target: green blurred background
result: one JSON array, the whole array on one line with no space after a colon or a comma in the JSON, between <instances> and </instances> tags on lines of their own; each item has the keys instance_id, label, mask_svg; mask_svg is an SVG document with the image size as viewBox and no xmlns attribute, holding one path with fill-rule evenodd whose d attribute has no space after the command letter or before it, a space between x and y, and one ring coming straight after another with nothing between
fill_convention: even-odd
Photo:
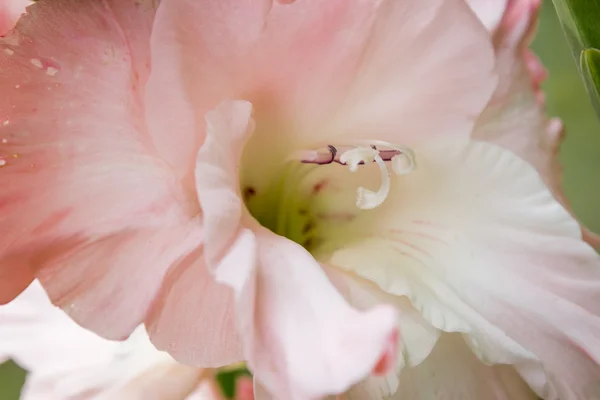
<instances>
[{"instance_id":1,"label":"green blurred background","mask_svg":"<svg viewBox=\"0 0 600 400\"><path fill-rule=\"evenodd\" d=\"M600 231L600 213L597 208L600 203L600 124L593 111L577 71L576 67L550 0L546 0L542 12L538 35L533 47L551 74L544 87L547 94L548 114L562 118L567 128L567 137L561 149L561 157L564 167L565 191L576 213L592 230ZM25 378L25 373L10 362L0 366L0 400L13 400L18 398L19 390Z\"/></svg>"}]
</instances>

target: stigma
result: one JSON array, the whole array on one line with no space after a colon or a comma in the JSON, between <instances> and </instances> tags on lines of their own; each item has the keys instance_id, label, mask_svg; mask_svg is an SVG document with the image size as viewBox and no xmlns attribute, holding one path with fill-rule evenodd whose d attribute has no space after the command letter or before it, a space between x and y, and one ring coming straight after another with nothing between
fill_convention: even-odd
<instances>
[{"instance_id":1,"label":"stigma","mask_svg":"<svg viewBox=\"0 0 600 400\"><path fill-rule=\"evenodd\" d=\"M381 184L379 190L373 191L363 187L357 188L357 195L356 206L361 209L367 210L376 208L383 204L390 192L392 175L387 163L391 164L391 170L396 175L405 175L413 171L416 167L415 154L411 149L385 142L379 142L375 144L356 146L338 146L328 145L325 150L305 151L298 156L302 163L319 164L321 165L335 163L348 166L350 172L356 172L360 165L370 164L374 162L378 165L381 173Z\"/></svg>"}]
</instances>

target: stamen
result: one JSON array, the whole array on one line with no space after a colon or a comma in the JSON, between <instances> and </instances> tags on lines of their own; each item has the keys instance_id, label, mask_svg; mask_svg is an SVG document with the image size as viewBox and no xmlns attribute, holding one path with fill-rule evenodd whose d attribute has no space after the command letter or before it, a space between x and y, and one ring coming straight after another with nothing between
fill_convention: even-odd
<instances>
[{"instance_id":1,"label":"stamen","mask_svg":"<svg viewBox=\"0 0 600 400\"><path fill-rule=\"evenodd\" d=\"M411 149L407 149L403 149L401 153L392 157L391 162L393 171L398 175L405 175L413 171L416 166L414 153Z\"/></svg>"},{"instance_id":2,"label":"stamen","mask_svg":"<svg viewBox=\"0 0 600 400\"><path fill-rule=\"evenodd\" d=\"M368 162L370 163L374 161L376 156L378 156L378 152L376 149L363 147L358 147L351 150L344 152L340 157L340 164L348 165L351 172L357 171L359 164Z\"/></svg>"},{"instance_id":3,"label":"stamen","mask_svg":"<svg viewBox=\"0 0 600 400\"><path fill-rule=\"evenodd\" d=\"M375 144L359 146L336 146L330 145L325 149L299 153L294 156L303 163L316 164L321 165L335 163L348 166L351 172L356 172L359 165L376 162L380 169L382 180L381 186L376 193L361 186L357 190L357 207L364 209L373 209L383 204L389 193L391 185L391 175L385 162L390 160L392 169L396 175L405 175L416 169L415 154L411 149L401 146L394 145L386 142L375 142Z\"/></svg>"},{"instance_id":4,"label":"stamen","mask_svg":"<svg viewBox=\"0 0 600 400\"><path fill-rule=\"evenodd\" d=\"M391 183L391 178L390 173L385 163L378 153L374 158L380 169L382 182L378 191L374 192L361 186L357 190L357 199L356 204L359 209L373 209L381 205L385 200L389 194Z\"/></svg>"}]
</instances>

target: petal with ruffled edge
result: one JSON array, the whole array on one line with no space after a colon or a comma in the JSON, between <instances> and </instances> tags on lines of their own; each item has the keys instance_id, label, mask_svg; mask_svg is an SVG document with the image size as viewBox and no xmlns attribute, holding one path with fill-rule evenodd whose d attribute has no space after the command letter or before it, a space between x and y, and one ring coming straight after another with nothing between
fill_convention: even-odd
<instances>
[{"instance_id":1,"label":"petal with ruffled edge","mask_svg":"<svg viewBox=\"0 0 600 400\"><path fill-rule=\"evenodd\" d=\"M169 266L200 242L201 232L192 219L198 212L194 193L185 193L165 163L158 158L146 133L143 111L142 88L147 78L149 37L154 8L152 1L130 2L106 1L89 4L74 0L43 0L28 8L28 14L21 19L15 32L0 40L0 91L5 94L0 99L0 228L4 235L0 249L0 275L3 279L1 301L10 301L38 272L54 301L63 307L79 322L107 337L122 338L141 322Z\"/></svg>"},{"instance_id":2,"label":"petal with ruffled edge","mask_svg":"<svg viewBox=\"0 0 600 400\"><path fill-rule=\"evenodd\" d=\"M502 18L498 28L494 34L499 80L498 87L486 109L478 120L472 136L476 139L490 141L509 149L532 164L542 176L554 195L563 205L568 206L568 202L562 190L561 168L558 157L559 146L564 136L564 126L558 118L549 118L546 114L544 95L541 90L541 84L547 75L545 69L532 51L527 48L532 38L537 23L540 4L540 0L512 0L498 13ZM595 247L600 246L600 237L583 227L584 239ZM493 2L484 0L472 0L470 3L476 12ZM496 6L503 2L497 1Z\"/></svg>"},{"instance_id":3,"label":"petal with ruffled edge","mask_svg":"<svg viewBox=\"0 0 600 400\"><path fill-rule=\"evenodd\" d=\"M236 154L252 132L250 118L251 106L248 102L225 102L208 116L208 138L199 153L196 172L199 198L205 217L206 230L214 233L206 243L207 259L218 281L232 287L236 293L238 328L243 334L244 351L249 364L258 379L278 398L297 399L315 399L327 394L340 393L372 372L380 360L395 352L393 345L396 341L396 314L392 307L380 306L366 313L361 313L350 308L333 286L316 260L302 247L261 227L247 215L242 215L241 202L232 200L239 192ZM239 219L236 229L218 229L210 224L219 224L221 219L233 222L233 216ZM214 247L217 251L209 254L208 246ZM224 149L231 149L228 155Z\"/></svg>"},{"instance_id":4,"label":"petal with ruffled edge","mask_svg":"<svg viewBox=\"0 0 600 400\"><path fill-rule=\"evenodd\" d=\"M440 335L440 331L424 320L406 297L402 296L394 296L384 292L375 284L365 280L354 274L345 272L339 269L328 266L326 271L330 279L351 305L362 311L381 304L392 304L399 313L398 328L402 343L398 350L397 362L395 367L385 376L380 377L372 376L352 390L353 395L357 397L357 391L364 390L374 399L386 398L396 392L398 388L400 372L406 367L418 365L428 357Z\"/></svg>"},{"instance_id":5,"label":"petal with ruffled edge","mask_svg":"<svg viewBox=\"0 0 600 400\"><path fill-rule=\"evenodd\" d=\"M457 142L439 141L433 144L414 147L419 167L410 174L394 179L390 196L380 208L358 215L354 223L361 227L362 238L335 253L330 262L375 282L387 293L408 296L414 305L431 324L444 331L464 333L470 347L484 362L514 364L542 365L547 377L540 381L533 369L520 371L539 394L551 398L595 398L600 390L600 346L600 258L582 239L578 224L553 197L531 166L511 153L494 145L476 141L467 145ZM370 172L365 168L357 175L368 182Z\"/></svg>"},{"instance_id":6,"label":"petal with ruffled edge","mask_svg":"<svg viewBox=\"0 0 600 400\"><path fill-rule=\"evenodd\" d=\"M480 113L495 87L492 49L487 32L462 0L401 1L387 0L362 1L356 0L305 0L283 5L266 0L257 1L213 0L164 0L158 12L152 43L153 71L148 87L147 110L150 128L165 158L185 176L205 135L204 115L224 99L241 98L252 101L256 113L283 125L269 130L261 129L254 135L265 135L265 140L253 141L254 154L260 154L266 142L270 149L293 149L322 141L326 133L328 140L346 140L350 135L361 138L377 129L380 141L392 137L402 142L418 136L470 132L475 117ZM265 159L263 169L269 173L279 167ZM180 133L176 138L160 136L166 130ZM436 117L431 119L431 109L436 109Z\"/></svg>"}]
</instances>

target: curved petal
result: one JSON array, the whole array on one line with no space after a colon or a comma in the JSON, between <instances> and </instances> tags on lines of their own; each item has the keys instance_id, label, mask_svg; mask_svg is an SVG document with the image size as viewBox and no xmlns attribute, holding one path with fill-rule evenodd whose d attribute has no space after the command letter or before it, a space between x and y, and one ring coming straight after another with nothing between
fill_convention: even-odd
<instances>
[{"instance_id":1,"label":"curved petal","mask_svg":"<svg viewBox=\"0 0 600 400\"><path fill-rule=\"evenodd\" d=\"M549 118L546 114L544 95L541 89L541 84L547 74L539 60L528 47L534 32L541 2L534 0L513 0L508 3L494 40L496 48L497 68L499 79L498 87L486 109L478 120L473 133L475 139L489 141L509 149L532 164L542 176L547 185L551 188L554 195L562 204L568 206L568 201L563 193L561 168L558 156L559 147L564 137L564 128L561 121L555 118ZM600 246L600 238L582 226L585 239L595 247ZM486 3L485 0L471 0L472 3Z\"/></svg>"},{"instance_id":2,"label":"curved petal","mask_svg":"<svg viewBox=\"0 0 600 400\"><path fill-rule=\"evenodd\" d=\"M461 337L457 334L443 334L429 357L420 365L405 369L400 378L400 390L389 400L416 400L428 398L445 399L478 400L482 399L491 400L537 400L538 396L532 391L511 366L487 366L477 359Z\"/></svg>"},{"instance_id":3,"label":"curved petal","mask_svg":"<svg viewBox=\"0 0 600 400\"><path fill-rule=\"evenodd\" d=\"M25 12L25 8L29 5L32 4L32 0L4 0L0 5L0 37L8 33L14 26L19 17Z\"/></svg>"},{"instance_id":4,"label":"curved petal","mask_svg":"<svg viewBox=\"0 0 600 400\"><path fill-rule=\"evenodd\" d=\"M367 385L371 388L370 392L374 399L380 399L385 398L396 393L399 382L399 377L403 368L418 365L428 357L440 335L440 331L424 320L406 297L402 296L393 296L383 291L373 283L365 280L354 274L343 272L337 268L329 267L325 270L329 277L351 305L362 311L381 304L390 304L394 306L399 314L398 323L399 334L403 345L399 349L396 367L385 377L369 377ZM358 396L359 387L350 391L357 398L364 399Z\"/></svg>"},{"instance_id":5,"label":"curved petal","mask_svg":"<svg viewBox=\"0 0 600 400\"><path fill-rule=\"evenodd\" d=\"M516 364L540 364L546 372L547 386L539 388L540 394L552 398L593 398L600 389L600 346L600 258L582 239L578 225L552 196L535 171L526 163L507 151L493 145L477 142L468 145L439 141L435 144L415 148L418 168L410 174L396 179L392 184L393 191L384 205L364 217L363 240L334 254L332 264L351 270L377 283L384 290L395 295L407 295L430 323L443 330L463 332L475 353L486 362Z\"/></svg>"},{"instance_id":6,"label":"curved petal","mask_svg":"<svg viewBox=\"0 0 600 400\"><path fill-rule=\"evenodd\" d=\"M487 32L462 0L438 0L402 2L391 0L360 1L356 0L303 0L284 5L265 0L258 1L212 0L164 0L158 13L152 41L153 71L148 87L148 119L157 144L165 158L183 175L194 162L194 157L205 136L204 115L225 98L246 98L254 104L259 115L272 110L286 124L268 139L271 148L290 146L292 141L313 142L323 140L323 134L330 136L351 134L361 137L376 129L383 140L394 138L405 140L422 135L470 132L474 118L483 108L495 86L492 49ZM176 138L160 136L165 130L182 133ZM436 119L428 115L433 107L436 111Z\"/></svg>"},{"instance_id":7,"label":"curved petal","mask_svg":"<svg viewBox=\"0 0 600 400\"><path fill-rule=\"evenodd\" d=\"M68 307L78 321L108 337L123 338L139 323L166 270L181 255L170 251L179 245L161 231L168 231L184 243L195 229L189 226L193 216L198 213L194 194L185 193L167 166L157 157L145 132L141 89L147 76L149 30L154 13L152 0L133 2L107 1L85 4L76 0L42 0L29 8L14 32L0 40L0 83L0 138L0 230L4 233L0 251L0 268L3 284L0 301L9 302L38 272L54 301ZM114 294L123 292L123 281L142 279L148 285L143 293L124 299ZM119 311L112 309L95 316L87 314L103 309L119 300ZM100 289L79 299L79 289L88 287ZM145 257L135 259L149 243L155 244ZM156 249L170 250L159 255ZM112 254L117 249L122 255Z\"/></svg>"},{"instance_id":8,"label":"curved petal","mask_svg":"<svg viewBox=\"0 0 600 400\"><path fill-rule=\"evenodd\" d=\"M96 362L100 363L115 351L116 343L99 338L92 333L78 326L65 315L60 309L53 307L39 282L35 281L9 305L0 306L0 353L7 355L23 367L35 373L45 374L54 371L58 372L86 366Z\"/></svg>"},{"instance_id":9,"label":"curved petal","mask_svg":"<svg viewBox=\"0 0 600 400\"><path fill-rule=\"evenodd\" d=\"M85 327L110 339L122 340L143 321L162 283L163 278L169 268L201 243L202 233L197 226L193 225L186 228L171 228L167 227L132 231L125 230L90 241L72 239L64 247L53 243L47 253L37 254L35 258L30 259L32 264L40 268L38 276L54 303L62 308L76 321Z\"/></svg>"},{"instance_id":10,"label":"curved petal","mask_svg":"<svg viewBox=\"0 0 600 400\"><path fill-rule=\"evenodd\" d=\"M257 232L257 264L254 279L246 284L256 287L255 295L243 294L239 298L240 330L244 332L252 332L246 340L248 363L258 378L277 398L314 399L327 394L340 393L369 374L386 354L389 345L394 341L396 317L395 312L390 306L379 306L363 314L348 307L311 255L299 245L264 230Z\"/></svg>"},{"instance_id":11,"label":"curved petal","mask_svg":"<svg viewBox=\"0 0 600 400\"><path fill-rule=\"evenodd\" d=\"M59 309L52 306L40 284L35 280L32 285L10 304L0 307L0 353L6 354L30 372L22 392L22 399L59 399L88 397L114 399L123 398L146 399L150 385L154 392L169 390L188 393L192 390L202 371L198 369L177 364L165 353L159 352L151 345L143 328L137 329L126 342L114 342L103 339L77 325Z\"/></svg>"},{"instance_id":12,"label":"curved petal","mask_svg":"<svg viewBox=\"0 0 600 400\"><path fill-rule=\"evenodd\" d=\"M278 398L297 399L315 399L327 394L340 393L375 369L379 361L395 351L393 346L396 341L395 313L392 307L380 306L366 313L360 313L349 307L330 282L321 267L309 253L299 245L264 229L233 206L242 202L230 200L239 194L236 157L247 136L250 117L248 102L226 102L209 115L208 137L198 156L196 172L199 187L198 196L205 215L206 230L213 233L205 244L205 256L218 281L233 288L236 296L238 328L242 335L245 356L256 377ZM237 217L237 229L220 229L210 224L233 223ZM209 246L215 246L219 251L210 253Z\"/></svg>"},{"instance_id":13,"label":"curved petal","mask_svg":"<svg viewBox=\"0 0 600 400\"><path fill-rule=\"evenodd\" d=\"M158 349L166 351L181 363L203 367L219 367L243 360L241 342L236 330L234 314L234 296L230 288L215 282L204 262L202 253L196 251L170 270L165 279L156 301L146 319L146 325L152 342Z\"/></svg>"}]
</instances>

